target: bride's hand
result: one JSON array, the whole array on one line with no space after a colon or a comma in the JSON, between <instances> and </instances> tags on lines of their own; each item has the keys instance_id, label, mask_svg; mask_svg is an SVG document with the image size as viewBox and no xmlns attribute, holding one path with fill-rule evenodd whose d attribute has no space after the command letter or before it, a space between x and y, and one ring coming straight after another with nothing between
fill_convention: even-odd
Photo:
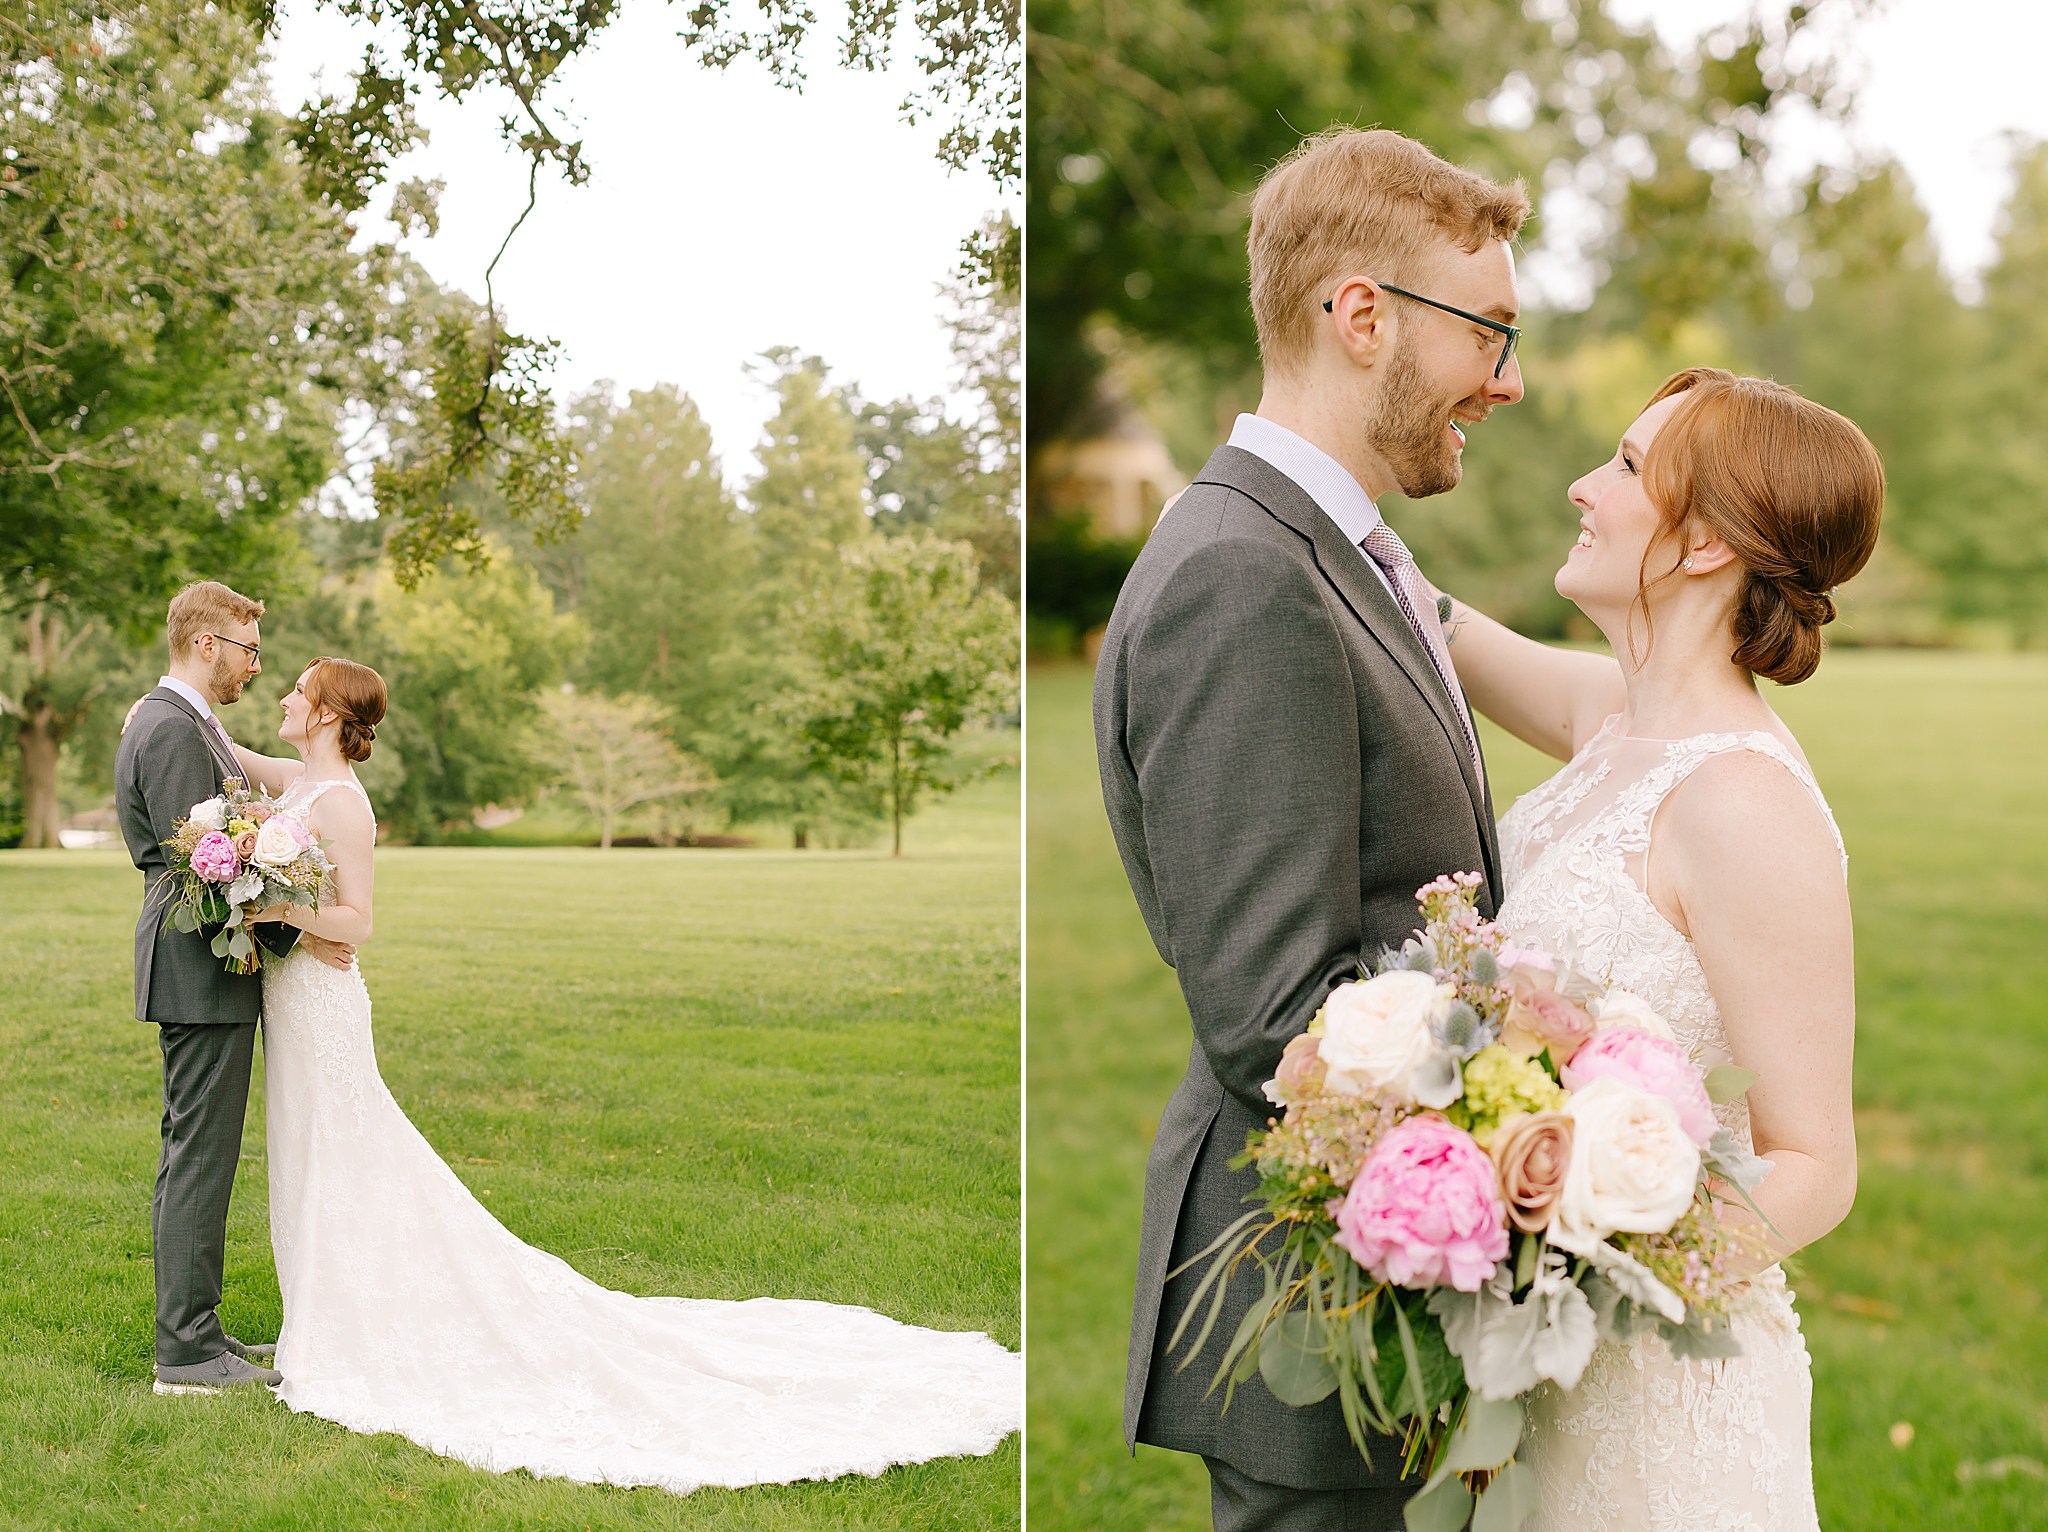
<instances>
[{"instance_id":1,"label":"bride's hand","mask_svg":"<svg viewBox=\"0 0 2048 1532\"><path fill-rule=\"evenodd\" d=\"M353 944L333 941L308 933L302 933L298 943L319 960L339 970L346 971L351 968L357 949Z\"/></svg>"},{"instance_id":2,"label":"bride's hand","mask_svg":"<svg viewBox=\"0 0 2048 1532\"><path fill-rule=\"evenodd\" d=\"M133 719L147 697L145 696L136 700L131 706L124 717L120 732L125 735L127 727L132 723Z\"/></svg>"}]
</instances>

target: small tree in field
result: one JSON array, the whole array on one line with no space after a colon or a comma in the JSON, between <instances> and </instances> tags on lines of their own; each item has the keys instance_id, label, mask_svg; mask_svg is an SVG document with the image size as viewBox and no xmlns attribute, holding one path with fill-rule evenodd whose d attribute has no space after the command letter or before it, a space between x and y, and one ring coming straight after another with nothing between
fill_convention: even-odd
<instances>
[{"instance_id":1,"label":"small tree in field","mask_svg":"<svg viewBox=\"0 0 2048 1532\"><path fill-rule=\"evenodd\" d=\"M949 739L968 722L1005 711L1016 697L1018 634L1016 607L998 592L980 588L973 547L917 534L865 541L842 551L844 579L817 593L802 616L804 680L784 701L815 768L866 788L888 804L893 828L893 855L901 855L902 823L925 794L950 792L964 780L950 768Z\"/></svg>"},{"instance_id":2,"label":"small tree in field","mask_svg":"<svg viewBox=\"0 0 2048 1532\"><path fill-rule=\"evenodd\" d=\"M660 728L664 715L659 705L645 696L608 697L565 689L547 696L545 704L554 724L554 750L562 778L601 827L601 846L610 849L617 819L636 806L702 792L717 784L699 762L677 749Z\"/></svg>"}]
</instances>

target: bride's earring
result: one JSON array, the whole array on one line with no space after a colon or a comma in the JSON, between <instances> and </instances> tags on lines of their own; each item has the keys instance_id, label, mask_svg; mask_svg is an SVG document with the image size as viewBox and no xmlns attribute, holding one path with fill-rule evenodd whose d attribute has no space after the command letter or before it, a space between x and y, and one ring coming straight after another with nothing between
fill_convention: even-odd
<instances>
[{"instance_id":1,"label":"bride's earring","mask_svg":"<svg viewBox=\"0 0 2048 1532\"><path fill-rule=\"evenodd\" d=\"M1688 556L1682 560L1681 568L1689 570L1693 567L1694 561L1692 557Z\"/></svg>"}]
</instances>

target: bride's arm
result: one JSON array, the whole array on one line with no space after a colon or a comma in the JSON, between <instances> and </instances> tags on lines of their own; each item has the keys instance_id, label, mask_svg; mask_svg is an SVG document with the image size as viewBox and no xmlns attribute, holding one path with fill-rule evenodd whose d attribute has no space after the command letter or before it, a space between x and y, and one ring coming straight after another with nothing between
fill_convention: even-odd
<instances>
[{"instance_id":1,"label":"bride's arm","mask_svg":"<svg viewBox=\"0 0 2048 1532\"><path fill-rule=\"evenodd\" d=\"M333 899L324 899L317 911L301 906L287 906L264 912L313 935L357 946L369 940L372 933L374 820L369 808L351 792L328 791L313 809L314 832L327 841L326 849L333 868Z\"/></svg>"},{"instance_id":2,"label":"bride's arm","mask_svg":"<svg viewBox=\"0 0 2048 1532\"><path fill-rule=\"evenodd\" d=\"M303 761L267 757L237 743L234 752L246 781L274 798L281 795L285 789L304 772Z\"/></svg>"},{"instance_id":3,"label":"bride's arm","mask_svg":"<svg viewBox=\"0 0 2048 1532\"><path fill-rule=\"evenodd\" d=\"M1732 1198L1723 1222L1743 1224L1781 1255L1823 1237L1847 1215L1855 1197L1857 1171L1852 1102L1854 995L1852 926L1839 851L1825 818L1802 785L1779 762L1738 750L1708 762L1668 798L1657 816L1650 863L1651 897L1690 936L1719 1008L1734 1062L1758 1076L1747 1095L1755 1151L1774 1166L1751 1195L1784 1237L1775 1238Z\"/></svg>"},{"instance_id":4,"label":"bride's arm","mask_svg":"<svg viewBox=\"0 0 2048 1532\"><path fill-rule=\"evenodd\" d=\"M1557 759L1570 759L1610 715L1622 709L1626 698L1620 667L1611 657L1553 646L1529 639L1453 597L1450 616L1444 627L1451 659L1471 706L1525 742Z\"/></svg>"}]
</instances>

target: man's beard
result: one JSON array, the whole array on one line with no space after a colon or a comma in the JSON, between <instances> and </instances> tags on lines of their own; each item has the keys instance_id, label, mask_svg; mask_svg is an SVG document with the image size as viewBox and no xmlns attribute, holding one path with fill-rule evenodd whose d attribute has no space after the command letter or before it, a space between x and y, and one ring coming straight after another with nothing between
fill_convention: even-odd
<instances>
[{"instance_id":1,"label":"man's beard","mask_svg":"<svg viewBox=\"0 0 2048 1532\"><path fill-rule=\"evenodd\" d=\"M208 678L208 688L212 695L211 701L218 705L230 705L238 700L248 679L247 663L238 657L232 658L225 645L215 656Z\"/></svg>"},{"instance_id":2,"label":"man's beard","mask_svg":"<svg viewBox=\"0 0 2048 1532\"><path fill-rule=\"evenodd\" d=\"M1393 472L1401 493L1410 499L1435 495L1457 487L1462 471L1458 449L1445 439L1450 407L1436 403L1411 343L1400 341L1390 357L1381 390L1380 407L1368 427L1368 440Z\"/></svg>"}]
</instances>

